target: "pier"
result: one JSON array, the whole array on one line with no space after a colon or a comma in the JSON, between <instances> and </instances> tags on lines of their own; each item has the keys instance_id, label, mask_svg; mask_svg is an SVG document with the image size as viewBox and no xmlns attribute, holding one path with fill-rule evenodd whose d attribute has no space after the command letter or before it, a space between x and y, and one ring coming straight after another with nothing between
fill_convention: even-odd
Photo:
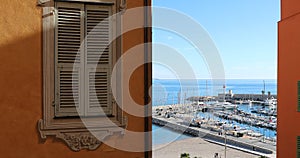
<instances>
[{"instance_id":1,"label":"pier","mask_svg":"<svg viewBox=\"0 0 300 158\"><path fill-rule=\"evenodd\" d=\"M277 95L273 95L271 94L267 95L263 94L235 94L231 92L233 91L229 91L229 93L226 93L224 98L224 94L221 93L216 96L195 96L187 98L187 100L192 101L202 101L200 102L207 101L223 101L224 99L229 102L242 101L252 101L252 102L257 104L261 104L261 102L267 99L271 99L272 98L277 99Z\"/></svg>"},{"instance_id":2,"label":"pier","mask_svg":"<svg viewBox=\"0 0 300 158\"><path fill-rule=\"evenodd\" d=\"M199 128L195 127L191 127L178 122L177 121L179 120L161 118L157 117L154 116L152 119L152 123L157 125L160 126L164 126L178 132L187 134L196 137L200 137L205 140L214 143L221 145L225 145L225 137L214 132ZM230 146L233 148L237 149L254 154L262 156L267 156L274 155L274 154L276 150L275 144L273 145L264 143L254 139L254 140L249 139L237 138L229 136L227 136L226 141L226 145Z\"/></svg>"},{"instance_id":3,"label":"pier","mask_svg":"<svg viewBox=\"0 0 300 158\"><path fill-rule=\"evenodd\" d=\"M277 99L277 95L270 95L254 94L234 94L232 98L232 100L249 100L258 101L262 101L268 98L272 98Z\"/></svg>"}]
</instances>

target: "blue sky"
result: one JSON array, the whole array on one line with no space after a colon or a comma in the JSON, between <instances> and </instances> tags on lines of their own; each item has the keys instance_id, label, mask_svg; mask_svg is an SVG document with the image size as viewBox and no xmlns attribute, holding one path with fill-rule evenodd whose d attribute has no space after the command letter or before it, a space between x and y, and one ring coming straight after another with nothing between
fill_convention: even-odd
<instances>
[{"instance_id":1,"label":"blue sky","mask_svg":"<svg viewBox=\"0 0 300 158\"><path fill-rule=\"evenodd\" d=\"M276 79L277 73L277 23L280 17L280 4L279 0L153 0L153 6L171 8L190 16L196 21L209 33L217 48L223 61L226 79ZM181 37L173 33L157 29L153 29L153 43L162 43L180 52L192 66L197 78L211 78L204 59L198 54L192 45ZM153 68L153 78L175 78L174 74L165 67L154 63ZM159 57L159 49L153 47L153 55ZM177 59L169 58L175 62L180 63ZM169 19L171 23L175 19ZM153 20L157 19L154 14ZM186 29L192 29L187 26Z\"/></svg>"}]
</instances>

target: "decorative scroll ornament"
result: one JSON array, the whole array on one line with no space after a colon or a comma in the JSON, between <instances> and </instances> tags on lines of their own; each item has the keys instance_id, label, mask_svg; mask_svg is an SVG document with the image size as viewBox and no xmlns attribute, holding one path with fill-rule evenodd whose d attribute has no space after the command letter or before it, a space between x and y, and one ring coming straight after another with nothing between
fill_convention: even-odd
<instances>
[{"instance_id":1,"label":"decorative scroll ornament","mask_svg":"<svg viewBox=\"0 0 300 158\"><path fill-rule=\"evenodd\" d=\"M37 128L43 141L46 141L48 135L49 136L53 136L65 142L65 143L71 150L75 151L79 151L84 149L91 150L95 150L102 144L103 140L104 140L110 136L117 134L119 135L123 135L124 133L124 129L116 128L106 128L92 129L94 130L90 131L87 129L49 129L45 128L43 119L38 121L38 126Z\"/></svg>"},{"instance_id":2,"label":"decorative scroll ornament","mask_svg":"<svg viewBox=\"0 0 300 158\"><path fill-rule=\"evenodd\" d=\"M65 141L65 142L69 147L71 149L74 151L79 151L83 149L94 150L95 150L101 145L101 141L100 141L90 133L63 133L58 135L57 134L57 138L59 138Z\"/></svg>"},{"instance_id":3,"label":"decorative scroll ornament","mask_svg":"<svg viewBox=\"0 0 300 158\"><path fill-rule=\"evenodd\" d=\"M125 0L120 0L119 11L123 13L126 11L127 5L127 1Z\"/></svg>"}]
</instances>

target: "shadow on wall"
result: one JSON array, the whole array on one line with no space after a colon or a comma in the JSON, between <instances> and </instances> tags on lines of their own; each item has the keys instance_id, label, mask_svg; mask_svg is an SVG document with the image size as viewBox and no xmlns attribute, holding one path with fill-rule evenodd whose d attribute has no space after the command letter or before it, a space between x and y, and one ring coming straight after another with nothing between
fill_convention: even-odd
<instances>
[{"instance_id":1,"label":"shadow on wall","mask_svg":"<svg viewBox=\"0 0 300 158\"><path fill-rule=\"evenodd\" d=\"M7 153L12 149L6 148L9 146L19 146L32 145L38 141L33 141L37 139L36 121L42 116L42 48L41 33L37 33L25 38L19 38L4 45L0 46L0 70L1 74L0 81L0 106L2 113L0 116L1 123L0 138L5 145L6 146L0 147L0 153ZM0 37L0 43L6 40L2 35L2 40Z\"/></svg>"},{"instance_id":2,"label":"shadow on wall","mask_svg":"<svg viewBox=\"0 0 300 158\"><path fill-rule=\"evenodd\" d=\"M37 127L37 121L42 118L42 102L43 98L42 93L42 33L37 33L25 38L20 38L6 44L0 46L0 70L1 74L0 81L0 110L2 113L0 116L0 125L1 123L0 138L1 142L0 149L1 156L6 157L28 157L34 157L39 158L42 154L46 157L65 157L69 156L81 158L82 157L97 157L100 155L104 157L122 157L126 154L126 157L143 157L143 153L138 153L122 151L115 149L104 144L100 146L100 148L95 151L88 151L84 150L79 152L73 152L61 141L57 139L49 139L45 141L40 139ZM118 139L117 135L110 138L113 139ZM132 124L135 129L137 125ZM138 120L144 120L140 119L136 118ZM135 119L134 117L130 119Z\"/></svg>"}]
</instances>

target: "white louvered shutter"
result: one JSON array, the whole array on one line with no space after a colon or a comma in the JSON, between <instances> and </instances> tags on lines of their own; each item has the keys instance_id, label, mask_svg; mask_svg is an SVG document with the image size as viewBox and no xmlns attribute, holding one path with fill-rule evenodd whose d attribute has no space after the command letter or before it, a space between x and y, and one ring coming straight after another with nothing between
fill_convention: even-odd
<instances>
[{"instance_id":1,"label":"white louvered shutter","mask_svg":"<svg viewBox=\"0 0 300 158\"><path fill-rule=\"evenodd\" d=\"M86 115L90 116L101 115L108 115L112 114L112 108L110 88L110 81L111 67L110 69L112 54L112 49L109 43L109 41L111 34L111 22L107 19L111 14L111 6L104 6L86 5L85 9L86 17L85 27L86 31L86 57L85 78L86 84L85 88L86 92L85 103L87 104L86 109Z\"/></svg>"},{"instance_id":2,"label":"white louvered shutter","mask_svg":"<svg viewBox=\"0 0 300 158\"><path fill-rule=\"evenodd\" d=\"M84 109L83 86L83 70L80 68L84 66L84 50L80 48L82 42L84 38L84 19L83 15L84 11L84 4L62 3L57 3L56 18L56 57L56 72L57 76L56 81L56 98L55 115L56 117L71 116L75 116L82 115Z\"/></svg>"}]
</instances>

